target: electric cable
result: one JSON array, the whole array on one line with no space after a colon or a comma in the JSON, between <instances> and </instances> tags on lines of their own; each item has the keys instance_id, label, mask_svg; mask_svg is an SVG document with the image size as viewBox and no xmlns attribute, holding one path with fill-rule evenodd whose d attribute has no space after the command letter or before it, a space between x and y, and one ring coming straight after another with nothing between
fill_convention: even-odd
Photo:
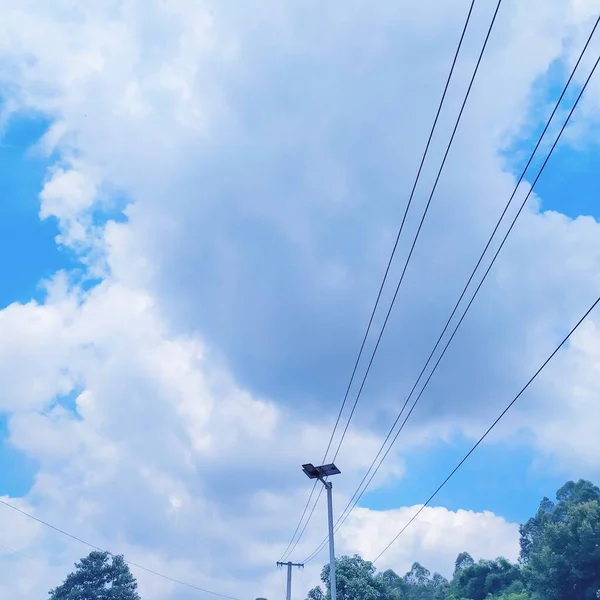
<instances>
[{"instance_id":1,"label":"electric cable","mask_svg":"<svg viewBox=\"0 0 600 600\"><path fill-rule=\"evenodd\" d=\"M406 220L422 171L448 90L471 17L475 2L472 0L469 9L453 59L452 63L437 110L411 191L387 266L370 317L348 385L322 462L324 462L330 449L353 383L364 349L389 273ZM380 342L400 286L412 254L433 195L432 192L404 269L401 280L398 286L374 350L357 396L332 461L334 461L338 454L353 416ZM280 560L284 560L293 552L303 535L321 496L322 492L321 488L305 524L294 544L294 539L298 533L315 491L317 482L315 481L300 518L289 543ZM476 74L491 31L490 27L470 85L444 158L444 162L451 146L474 79ZM492 21L492 27L497 13L502 0L500 0ZM441 174L442 166L438 175L438 179Z\"/></svg>"},{"instance_id":2,"label":"electric cable","mask_svg":"<svg viewBox=\"0 0 600 600\"><path fill-rule=\"evenodd\" d=\"M521 389L490 426L450 473L417 511L400 531L377 556L372 563L377 562L381 557L398 539L415 520L419 515L431 502L454 475L468 459L528 388L531 384L566 343L588 316L596 307L600 302L600 295L591 306L550 355Z\"/></svg>"},{"instance_id":3,"label":"electric cable","mask_svg":"<svg viewBox=\"0 0 600 600\"><path fill-rule=\"evenodd\" d=\"M501 5L503 0L498 0L492 19L489 26L463 101L450 138L448 143L431 191L410 249L379 335L368 364L367 368L347 422L333 459L334 461L339 452L356 408L382 338L398 294L410 262L433 198L460 123L484 54Z\"/></svg>"},{"instance_id":4,"label":"electric cable","mask_svg":"<svg viewBox=\"0 0 600 600\"><path fill-rule=\"evenodd\" d=\"M105 552L112 556L116 556L111 552L107 551L79 537L57 527L7 502L0 498L0 504L17 512L67 537L100 552ZM181 585L194 590L229 600L240 600L240 599L203 588L169 576L131 561L124 559L124 562L131 566L177 584Z\"/></svg>"},{"instance_id":5,"label":"electric cable","mask_svg":"<svg viewBox=\"0 0 600 600\"><path fill-rule=\"evenodd\" d=\"M462 301L495 235L521 184L564 97L592 39L600 21L600 16L596 22L551 114L519 179L493 231L445 325L437 341L381 447L366 473L336 524L336 531L342 525L356 505L370 484L398 437L437 368L471 306L524 207L547 164L586 88L595 70L598 63L592 69L538 174L486 271L476 290L432 370L409 412L378 465L360 494L359 490L366 480L394 430L434 355ZM306 563L313 559L321 550L327 542L326 538L304 561Z\"/></svg>"}]
</instances>

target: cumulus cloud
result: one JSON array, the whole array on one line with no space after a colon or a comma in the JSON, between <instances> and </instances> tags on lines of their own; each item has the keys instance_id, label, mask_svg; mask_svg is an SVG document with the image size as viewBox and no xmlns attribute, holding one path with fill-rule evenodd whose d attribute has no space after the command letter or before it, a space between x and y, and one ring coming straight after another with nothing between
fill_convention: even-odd
<instances>
[{"instance_id":1,"label":"cumulus cloud","mask_svg":"<svg viewBox=\"0 0 600 600\"><path fill-rule=\"evenodd\" d=\"M519 552L518 537L518 526L488 512L479 513L462 510L454 512L441 507L426 507L396 543L387 550L375 564L381 570L391 568L402 574L409 571L414 561L419 561L432 572L436 571L451 579L455 557L462 551L468 551L475 559L501 556L516 561ZM390 532L399 532L421 507L415 506L381 512L360 508L350 518L350 522L341 537L346 548L355 548L361 555L373 560L384 550L395 534Z\"/></svg>"},{"instance_id":2,"label":"cumulus cloud","mask_svg":"<svg viewBox=\"0 0 600 600\"><path fill-rule=\"evenodd\" d=\"M463 2L439 2L434 12L422 2L345 5L344 10L314 2L97 2L94 6L2 0L5 27L0 35L0 71L6 119L41 114L52 123L37 148L49 161L48 177L40 186L40 217L57 219L62 243L86 266L85 275L61 274L51 281L43 301L10 306L0 312L0 409L9 415L10 443L36 461L38 469L27 503L47 519L145 565L224 593L276 596L277 573L266 574L285 547L307 493L297 467L322 453L406 200L417 158L466 9ZM594 13L595 2L506 1L372 376L339 459L344 472L336 498L338 515L380 445L382 431L408 390L515 182L501 151L530 126L537 85L556 61L567 61ZM600 246L597 220L542 212L532 201L417 413L403 451L458 430L474 436L549 352L563 329L580 315L597 293ZM401 571L415 559L447 575L457 552L516 555L516 528L496 515L433 508L428 509L384 563ZM565 354L570 376L556 369L553 410L545 410L532 395L526 420L511 420L503 435L525 427L539 449L596 467L589 444L560 429L567 413L575 424L596 422L592 378L574 378L596 363L596 330L593 323ZM421 209L492 11L478 6L415 207ZM44 592L59 570L62 574L83 550L40 532L22 549L44 549L45 568L32 580L25 565L12 580L11 599ZM412 509L381 512L359 509L340 533L340 551L370 554ZM173 597L176 588L138 572L147 597ZM311 552L325 529L321 509L297 552ZM400 477L404 470L402 453L392 455L381 477ZM406 233L414 233L418 219L412 212ZM90 289L89 276L103 279Z\"/></svg>"},{"instance_id":3,"label":"cumulus cloud","mask_svg":"<svg viewBox=\"0 0 600 600\"><path fill-rule=\"evenodd\" d=\"M126 553L130 560L206 587L237 589L220 558L226 553L230 559L261 570L286 548L281 522L291 523L300 504L306 500L307 487L298 465L313 458L331 429L330 419L318 424L299 417L295 411L256 397L236 385L199 340L170 333L150 297L114 283L104 282L89 292L52 285L44 305L11 306L4 314L18 309L23 330L45 310L56 320L55 328L37 329L36 343L44 354L37 361L46 366L44 386L36 403L8 405L10 443L39 465L28 499L43 518L103 548ZM342 505L382 440L369 432L351 431L340 459L348 464L338 500ZM33 374L21 364L3 375L18 390L25 389ZM71 544L60 563L65 570L85 548ZM206 581L199 581L193 565L202 563ZM390 461L389 472L400 473L401 461ZM25 545L39 555L39 538ZM57 535L47 551L56 554ZM67 371L69 378L66 386L60 376ZM40 589L47 579L40 577Z\"/></svg>"}]
</instances>

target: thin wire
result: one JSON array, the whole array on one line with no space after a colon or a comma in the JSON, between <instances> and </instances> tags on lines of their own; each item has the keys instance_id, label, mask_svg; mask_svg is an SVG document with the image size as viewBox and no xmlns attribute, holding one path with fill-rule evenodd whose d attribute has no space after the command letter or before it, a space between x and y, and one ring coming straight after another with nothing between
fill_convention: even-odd
<instances>
[{"instance_id":1,"label":"thin wire","mask_svg":"<svg viewBox=\"0 0 600 600\"><path fill-rule=\"evenodd\" d=\"M84 545L101 552L106 552L112 556L116 555L101 548L51 524L5 501L0 499L1 504L51 529ZM123 561L129 565L164 579L192 589L198 591L230 600L240 600L234 597L208 590L169 576L143 566L128 560Z\"/></svg>"},{"instance_id":2,"label":"thin wire","mask_svg":"<svg viewBox=\"0 0 600 600\"><path fill-rule=\"evenodd\" d=\"M440 363L482 286L495 262L522 211L533 191L569 122L600 60L599 57L569 114L549 152L543 164L512 222L484 275L469 302L459 321L455 327L450 338L445 345L443 350L413 404L411 408L389 446L375 471L367 484L367 488L370 483L391 449L412 413Z\"/></svg>"},{"instance_id":3,"label":"thin wire","mask_svg":"<svg viewBox=\"0 0 600 600\"><path fill-rule=\"evenodd\" d=\"M12 554L18 555L29 560L33 560L33 558L21 552L9 547L2 544L0 544L0 548Z\"/></svg>"},{"instance_id":4,"label":"thin wire","mask_svg":"<svg viewBox=\"0 0 600 600\"><path fill-rule=\"evenodd\" d=\"M372 310L366 331L364 335L356 361L353 370L335 426L327 447L326 456L329 451L355 376L359 362L363 352L381 297L404 227L424 165L439 119L441 112L455 68L476 0L472 0L470 6L453 59L451 66L437 110L417 172L394 244L392 251L385 270L384 276L380 285L375 303ZM352 419L352 412L349 418Z\"/></svg>"},{"instance_id":5,"label":"thin wire","mask_svg":"<svg viewBox=\"0 0 600 600\"><path fill-rule=\"evenodd\" d=\"M302 585L303 594L307 594L308 591L306 585L306 579L304 571L304 568L301 568L300 571L301 587Z\"/></svg>"},{"instance_id":6,"label":"thin wire","mask_svg":"<svg viewBox=\"0 0 600 600\"><path fill-rule=\"evenodd\" d=\"M486 48L501 5L503 0L498 0L496 7L474 70L472 75L449 141L446 148L443 158L422 216L401 274L376 343L373 350L349 417L332 460L335 461L343 443L369 374L388 322L398 294L411 259L438 184L460 123ZM461 39L461 43L464 36L464 30Z\"/></svg>"},{"instance_id":7,"label":"thin wire","mask_svg":"<svg viewBox=\"0 0 600 600\"><path fill-rule=\"evenodd\" d=\"M539 368L509 404L504 409L492 424L463 458L427 500L400 531L391 541L379 554L372 563L377 562L381 557L397 540L419 515L431 502L441 490L480 445L498 423L512 407L537 377L560 350L584 321L600 302L599 296L592 305Z\"/></svg>"},{"instance_id":8,"label":"thin wire","mask_svg":"<svg viewBox=\"0 0 600 600\"><path fill-rule=\"evenodd\" d=\"M469 9L445 84L444 88L419 166L395 241L390 257L388 261L368 323L344 396L340 409L323 458L324 463L330 449L348 398L365 345L381 298L406 220L422 171L432 140L455 68L457 61L471 17L476 0L471 0ZM281 562L292 553L306 529L306 523L292 548L291 547L303 521L318 483L315 481L300 518L289 543L280 560ZM358 398L355 402L333 460L336 458L355 410ZM308 524L322 492L322 488L309 515Z\"/></svg>"},{"instance_id":9,"label":"thin wire","mask_svg":"<svg viewBox=\"0 0 600 600\"><path fill-rule=\"evenodd\" d=\"M286 586L285 586L283 574L282 567L278 566L278 569L280 573L281 582L283 591L283 596L286 597L287 595L287 593Z\"/></svg>"},{"instance_id":10,"label":"thin wire","mask_svg":"<svg viewBox=\"0 0 600 600\"><path fill-rule=\"evenodd\" d=\"M427 360L396 419L376 456L336 524L336 531L342 526L370 484L394 444L415 407L426 388L471 306L517 220L547 164L586 88L598 64L596 63L580 92L548 155L514 219L463 314L450 337L404 421L378 465L360 494L356 497L359 491L384 448L415 390L440 343L489 247L534 157L564 97L582 59L600 22L600 16L596 22L563 90L514 189L512 194L499 219L445 326ZM326 543L326 538L304 562L309 562L319 553Z\"/></svg>"},{"instance_id":11,"label":"thin wire","mask_svg":"<svg viewBox=\"0 0 600 600\"><path fill-rule=\"evenodd\" d=\"M285 561L292 553L298 544L311 518L322 492L322 487L314 504L307 520L300 534L294 544L294 539L296 536L305 516L316 488L317 480L315 480L308 499L305 505L300 518L288 545L280 558L280 562Z\"/></svg>"},{"instance_id":12,"label":"thin wire","mask_svg":"<svg viewBox=\"0 0 600 600\"><path fill-rule=\"evenodd\" d=\"M298 544L303 535L306 530L309 523L312 517L321 496L323 492L324 487L321 487L307 519L301 531L290 552L290 554L292 553Z\"/></svg>"},{"instance_id":13,"label":"thin wire","mask_svg":"<svg viewBox=\"0 0 600 600\"><path fill-rule=\"evenodd\" d=\"M384 322L373 351L360 387L334 457L334 462L339 452L353 416L372 365L399 291L411 259L419 237L448 156L461 120L477 74L486 48L501 5L503 0L498 0L496 7L466 93L449 141L420 222L402 271L401 276L396 288Z\"/></svg>"}]
</instances>

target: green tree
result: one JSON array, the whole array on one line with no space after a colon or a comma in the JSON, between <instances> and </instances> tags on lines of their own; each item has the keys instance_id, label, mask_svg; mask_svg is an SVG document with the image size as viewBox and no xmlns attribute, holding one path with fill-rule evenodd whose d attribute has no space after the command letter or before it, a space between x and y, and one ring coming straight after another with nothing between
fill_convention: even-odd
<instances>
[{"instance_id":1,"label":"green tree","mask_svg":"<svg viewBox=\"0 0 600 600\"><path fill-rule=\"evenodd\" d=\"M454 576L460 571L466 568L473 566L475 562L471 555L467 552L461 552L457 557L455 563Z\"/></svg>"},{"instance_id":2,"label":"green tree","mask_svg":"<svg viewBox=\"0 0 600 600\"><path fill-rule=\"evenodd\" d=\"M106 552L94 551L75 565L75 571L67 576L63 584L49 592L50 600L140 600L137 590L137 583L124 560L123 556L113 556Z\"/></svg>"},{"instance_id":3,"label":"green tree","mask_svg":"<svg viewBox=\"0 0 600 600\"><path fill-rule=\"evenodd\" d=\"M431 575L429 571L419 563L415 562L412 566L411 570L404 576L405 581L410 585L415 587L417 586L424 587L429 583Z\"/></svg>"},{"instance_id":4,"label":"green tree","mask_svg":"<svg viewBox=\"0 0 600 600\"><path fill-rule=\"evenodd\" d=\"M325 595L322 590L320 586L315 586L317 587L313 588L309 591L307 596L308 600L325 600Z\"/></svg>"},{"instance_id":5,"label":"green tree","mask_svg":"<svg viewBox=\"0 0 600 600\"><path fill-rule=\"evenodd\" d=\"M482 560L469 566L464 567L455 572L452 584L452 588L456 597L472 600L485 600L492 595L512 591L520 592L523 588L521 580L521 572L518 566L503 558L499 558L494 561Z\"/></svg>"},{"instance_id":6,"label":"green tree","mask_svg":"<svg viewBox=\"0 0 600 600\"><path fill-rule=\"evenodd\" d=\"M448 583L446 579L438 573L431 575L430 571L417 562L412 565L411 569L403 578L406 585L406 590L405 594L406 600L446 600L448 589Z\"/></svg>"},{"instance_id":7,"label":"green tree","mask_svg":"<svg viewBox=\"0 0 600 600\"><path fill-rule=\"evenodd\" d=\"M378 573L376 576L382 583L386 600L405 600L407 597L407 592L408 586L404 579L392 570L389 569L382 573Z\"/></svg>"},{"instance_id":8,"label":"green tree","mask_svg":"<svg viewBox=\"0 0 600 600\"><path fill-rule=\"evenodd\" d=\"M371 562L366 561L356 554L354 557L344 556L336 559L336 588L338 600L384 600L387 588L382 578L375 576L375 568ZM321 578L327 589L326 595L320 587L313 588L308 595L309 600L323 600L330 597L329 563L322 569Z\"/></svg>"},{"instance_id":9,"label":"green tree","mask_svg":"<svg viewBox=\"0 0 600 600\"><path fill-rule=\"evenodd\" d=\"M600 587L600 489L587 481L581 480L577 483L568 482L557 493L557 504L544 498L536 515L521 527L521 560L524 565L524 574L534 600L594 600Z\"/></svg>"},{"instance_id":10,"label":"green tree","mask_svg":"<svg viewBox=\"0 0 600 600\"><path fill-rule=\"evenodd\" d=\"M600 489L588 481L581 480L577 482L568 482L557 491L555 503L544 497L536 514L520 527L520 551L519 564L514 564L503 558L475 561L466 551L457 556L452 582L448 583L440 574L433 574L417 561L403 578L392 569L378 574L372 564L357 556L337 559L338 600L600 600ZM326 585L326 593L320 586L309 591L309 600L326 600L330 599L329 582L329 567L325 566L320 577Z\"/></svg>"},{"instance_id":11,"label":"green tree","mask_svg":"<svg viewBox=\"0 0 600 600\"><path fill-rule=\"evenodd\" d=\"M530 596L525 590L520 592L508 592L495 596L491 596L486 600L530 600Z\"/></svg>"}]
</instances>

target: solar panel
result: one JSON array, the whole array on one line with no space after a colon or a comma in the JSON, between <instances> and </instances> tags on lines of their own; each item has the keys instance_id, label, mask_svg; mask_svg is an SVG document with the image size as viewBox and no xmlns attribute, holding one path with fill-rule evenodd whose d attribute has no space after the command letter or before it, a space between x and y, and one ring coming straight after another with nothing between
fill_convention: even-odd
<instances>
[{"instance_id":1,"label":"solar panel","mask_svg":"<svg viewBox=\"0 0 600 600\"><path fill-rule=\"evenodd\" d=\"M336 466L336 465L332 463L333 464L322 465L324 466L317 467L318 471L320 472L322 476L326 476L328 477L334 475L340 474L341 472Z\"/></svg>"},{"instance_id":2,"label":"solar panel","mask_svg":"<svg viewBox=\"0 0 600 600\"><path fill-rule=\"evenodd\" d=\"M309 478L313 479L315 478L319 478L321 475L320 471L311 463L306 464L302 465L302 468L305 473Z\"/></svg>"},{"instance_id":3,"label":"solar panel","mask_svg":"<svg viewBox=\"0 0 600 600\"><path fill-rule=\"evenodd\" d=\"M340 474L340 470L333 464L329 464L316 467L311 463L302 465L303 472L311 479L328 477L334 475Z\"/></svg>"}]
</instances>

